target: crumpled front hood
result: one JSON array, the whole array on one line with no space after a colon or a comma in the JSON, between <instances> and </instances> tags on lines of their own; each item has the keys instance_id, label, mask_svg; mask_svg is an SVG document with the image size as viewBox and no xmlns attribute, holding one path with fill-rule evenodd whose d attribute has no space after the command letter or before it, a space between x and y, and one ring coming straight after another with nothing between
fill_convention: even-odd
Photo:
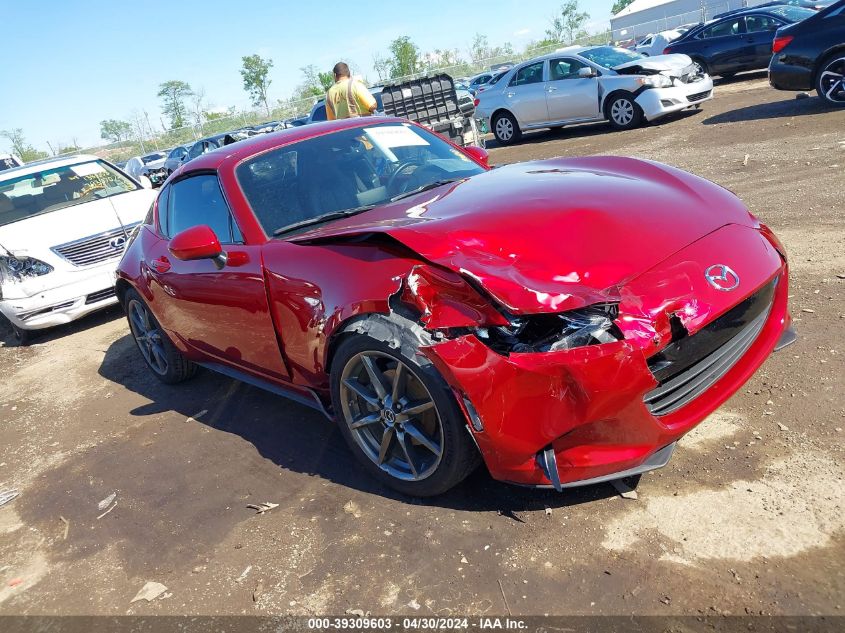
<instances>
[{"instance_id":1,"label":"crumpled front hood","mask_svg":"<svg viewBox=\"0 0 845 633\"><path fill-rule=\"evenodd\" d=\"M602 301L619 300L621 286L693 242L728 223L756 226L756 220L733 194L705 180L662 164L619 157L593 157L530 162L506 166L298 235L289 240L297 242L315 242L385 232L427 260L474 280L512 313L535 313L567 310Z\"/></svg>"},{"instance_id":2,"label":"crumpled front hood","mask_svg":"<svg viewBox=\"0 0 845 633\"><path fill-rule=\"evenodd\" d=\"M692 62L689 56L682 54L670 54L668 55L659 55L647 57L629 62L613 67L613 70L617 72L623 72L627 69L642 69L666 74L672 76L679 76L685 73Z\"/></svg>"}]
</instances>

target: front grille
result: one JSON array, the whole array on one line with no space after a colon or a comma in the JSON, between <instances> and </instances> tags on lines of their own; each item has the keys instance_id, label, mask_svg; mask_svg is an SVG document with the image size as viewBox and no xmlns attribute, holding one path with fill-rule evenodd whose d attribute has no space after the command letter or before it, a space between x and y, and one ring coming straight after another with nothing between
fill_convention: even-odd
<instances>
[{"instance_id":1,"label":"front grille","mask_svg":"<svg viewBox=\"0 0 845 633\"><path fill-rule=\"evenodd\" d=\"M651 413L657 417L673 413L699 396L726 374L752 345L765 324L771 308L776 282L772 282L692 336L683 336L649 359L648 364L659 385L645 395L644 402Z\"/></svg>"},{"instance_id":2,"label":"front grille","mask_svg":"<svg viewBox=\"0 0 845 633\"><path fill-rule=\"evenodd\" d=\"M687 96L688 102L693 102L701 100L706 98L710 96L711 92L709 90L704 92L692 94Z\"/></svg>"},{"instance_id":3,"label":"front grille","mask_svg":"<svg viewBox=\"0 0 845 633\"><path fill-rule=\"evenodd\" d=\"M140 223L133 224L54 247L51 250L61 257L78 267L90 266L121 257L132 228Z\"/></svg>"},{"instance_id":4,"label":"front grille","mask_svg":"<svg viewBox=\"0 0 845 633\"><path fill-rule=\"evenodd\" d=\"M85 303L86 305L96 303L111 298L115 296L115 291L114 287L110 287L103 290L92 293L86 296Z\"/></svg>"}]
</instances>

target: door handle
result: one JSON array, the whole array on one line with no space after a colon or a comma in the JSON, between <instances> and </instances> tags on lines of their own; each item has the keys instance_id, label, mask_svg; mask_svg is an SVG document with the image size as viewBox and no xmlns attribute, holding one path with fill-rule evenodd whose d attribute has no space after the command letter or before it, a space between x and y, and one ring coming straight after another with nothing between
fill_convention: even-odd
<instances>
[{"instance_id":1,"label":"door handle","mask_svg":"<svg viewBox=\"0 0 845 633\"><path fill-rule=\"evenodd\" d=\"M547 90L549 93L557 91L557 88L555 87L549 87Z\"/></svg>"},{"instance_id":2,"label":"door handle","mask_svg":"<svg viewBox=\"0 0 845 633\"><path fill-rule=\"evenodd\" d=\"M512 92L509 92L505 94L508 97L512 97L516 94Z\"/></svg>"},{"instance_id":3,"label":"door handle","mask_svg":"<svg viewBox=\"0 0 845 633\"><path fill-rule=\"evenodd\" d=\"M150 263L151 268L156 272L160 273L164 273L170 270L171 265L167 257L162 256L162 257L152 260Z\"/></svg>"}]
</instances>

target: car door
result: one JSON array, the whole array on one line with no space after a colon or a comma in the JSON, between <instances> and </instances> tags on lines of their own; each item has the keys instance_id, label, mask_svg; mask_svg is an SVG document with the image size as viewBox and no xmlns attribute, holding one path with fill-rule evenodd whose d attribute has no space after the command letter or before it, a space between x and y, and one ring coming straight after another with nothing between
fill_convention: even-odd
<instances>
[{"instance_id":1,"label":"car door","mask_svg":"<svg viewBox=\"0 0 845 633\"><path fill-rule=\"evenodd\" d=\"M746 58L745 63L749 69L766 68L771 60L772 52L772 44L775 31L786 23L770 15L757 14L745 16L745 28L746 32L745 39L746 44L744 54Z\"/></svg>"},{"instance_id":2,"label":"car door","mask_svg":"<svg viewBox=\"0 0 845 633\"><path fill-rule=\"evenodd\" d=\"M290 379L283 361L269 309L264 279L260 245L246 244L228 206L215 173L202 173L184 178L168 185L159 202L159 229L164 238L150 251L147 263L156 316L169 333L213 362L219 362L256 375L279 379ZM166 247L170 238L190 227L204 224L212 228L227 254L227 261L221 269L213 260L182 261L174 257Z\"/></svg>"},{"instance_id":3,"label":"car door","mask_svg":"<svg viewBox=\"0 0 845 633\"><path fill-rule=\"evenodd\" d=\"M744 51L745 21L741 16L725 19L702 30L698 36L699 44L696 48L701 52L701 56L708 65L711 73L718 74L740 70L747 62L748 54Z\"/></svg>"},{"instance_id":4,"label":"car door","mask_svg":"<svg viewBox=\"0 0 845 633\"><path fill-rule=\"evenodd\" d=\"M594 119L599 117L598 77L582 77L578 74L580 70L591 67L579 60L567 56L549 60L549 80L546 85L548 116L550 121L561 121Z\"/></svg>"},{"instance_id":5,"label":"car door","mask_svg":"<svg viewBox=\"0 0 845 633\"><path fill-rule=\"evenodd\" d=\"M549 120L544 77L545 61L538 61L519 68L511 78L509 84L504 90L504 99L508 109L515 115L521 127L544 124Z\"/></svg>"}]
</instances>

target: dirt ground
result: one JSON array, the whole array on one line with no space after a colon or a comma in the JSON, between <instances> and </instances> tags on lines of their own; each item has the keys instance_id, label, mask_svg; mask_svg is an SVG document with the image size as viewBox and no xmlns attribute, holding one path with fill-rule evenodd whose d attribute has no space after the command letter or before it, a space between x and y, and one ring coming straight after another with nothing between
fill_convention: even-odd
<instances>
[{"instance_id":1,"label":"dirt ground","mask_svg":"<svg viewBox=\"0 0 845 633\"><path fill-rule=\"evenodd\" d=\"M619 154L664 161L720 183L738 194L782 239L791 257L791 305L799 340L772 357L743 390L681 442L670 465L639 480L637 500L622 499L609 484L555 494L494 483L482 467L449 495L424 501L400 497L362 475L332 424L314 411L207 371L177 388L160 385L143 365L119 310L111 310L48 334L30 348L0 347L0 490L17 487L21 496L0 509L0 614L343 614L356 609L377 614L672 614L842 614L845 601L845 513L842 506L845 411L845 111L827 111L818 101L771 90L760 73L720 83L715 100L694 112L623 134L598 125L529 134L519 146L491 149L494 164L564 155ZM167 593L152 602L129 602L148 580L165 584ZM263 515L245 506L263 501L280 505ZM116 505L104 515L97 503L116 492Z\"/></svg>"}]
</instances>

